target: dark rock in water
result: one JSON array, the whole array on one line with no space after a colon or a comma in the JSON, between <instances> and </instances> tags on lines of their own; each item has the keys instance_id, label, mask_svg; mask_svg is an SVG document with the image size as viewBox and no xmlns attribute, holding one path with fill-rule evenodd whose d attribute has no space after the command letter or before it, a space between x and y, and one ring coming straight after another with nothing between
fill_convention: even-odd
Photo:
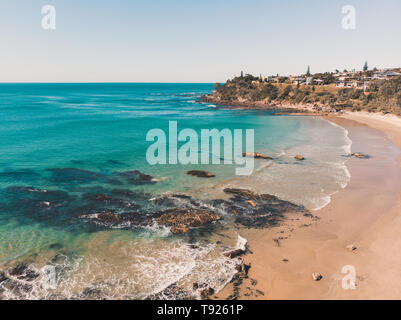
<instances>
[{"instance_id":1,"label":"dark rock in water","mask_svg":"<svg viewBox=\"0 0 401 320\"><path fill-rule=\"evenodd\" d=\"M113 189L111 192L112 195L123 199L126 200L145 200L147 201L153 197L153 195L148 193L142 192L134 192L130 190L120 189Z\"/></svg>"},{"instance_id":2,"label":"dark rock in water","mask_svg":"<svg viewBox=\"0 0 401 320\"><path fill-rule=\"evenodd\" d=\"M10 279L9 279L2 281L2 286L10 291L11 291L16 295L21 297L21 298L25 297L25 294L30 292L33 288L32 285Z\"/></svg>"},{"instance_id":3,"label":"dark rock in water","mask_svg":"<svg viewBox=\"0 0 401 320\"><path fill-rule=\"evenodd\" d=\"M186 290L176 284L172 284L160 292L155 294L150 295L145 299L148 300L195 300L197 297L193 295L194 294L190 291Z\"/></svg>"},{"instance_id":4,"label":"dark rock in water","mask_svg":"<svg viewBox=\"0 0 401 320\"><path fill-rule=\"evenodd\" d=\"M123 219L122 219L121 215L108 211L109 212L104 212L93 214L82 214L78 215L78 218L86 219L89 218L102 223L106 224L113 225L121 223Z\"/></svg>"},{"instance_id":5,"label":"dark rock in water","mask_svg":"<svg viewBox=\"0 0 401 320\"><path fill-rule=\"evenodd\" d=\"M4 281L8 279L4 272L0 271L0 284Z\"/></svg>"},{"instance_id":6,"label":"dark rock in water","mask_svg":"<svg viewBox=\"0 0 401 320\"><path fill-rule=\"evenodd\" d=\"M93 196L95 197L93 198L94 200L103 201L108 201L112 200L112 198L102 194L98 194Z\"/></svg>"},{"instance_id":7,"label":"dark rock in water","mask_svg":"<svg viewBox=\"0 0 401 320\"><path fill-rule=\"evenodd\" d=\"M36 180L40 178L40 174L39 174L34 171L30 169L19 169L21 170L10 171L6 171L0 172L0 179L4 179L14 181L18 180L22 181L29 180L29 181Z\"/></svg>"},{"instance_id":8,"label":"dark rock in water","mask_svg":"<svg viewBox=\"0 0 401 320\"><path fill-rule=\"evenodd\" d=\"M138 209L139 207L133 203L129 201L122 199L117 198L113 198L109 196L103 194L99 194L87 193L82 196L82 199L87 201L94 202L100 204L104 206L112 206L120 208L124 207L132 209Z\"/></svg>"},{"instance_id":9,"label":"dark rock in water","mask_svg":"<svg viewBox=\"0 0 401 320\"><path fill-rule=\"evenodd\" d=\"M51 190L41 189L30 186L13 186L5 189L6 197L12 199L28 199L46 202L58 202L67 201L71 198L66 192L58 190Z\"/></svg>"},{"instance_id":10,"label":"dark rock in water","mask_svg":"<svg viewBox=\"0 0 401 320\"><path fill-rule=\"evenodd\" d=\"M21 262L9 270L9 274L12 276L19 276L24 274L28 267L27 263Z\"/></svg>"},{"instance_id":11,"label":"dark rock in water","mask_svg":"<svg viewBox=\"0 0 401 320\"><path fill-rule=\"evenodd\" d=\"M357 158L361 158L364 159L369 158L369 156L362 153L356 152L354 153L353 153L349 156L353 157L352 156Z\"/></svg>"},{"instance_id":12,"label":"dark rock in water","mask_svg":"<svg viewBox=\"0 0 401 320\"><path fill-rule=\"evenodd\" d=\"M272 160L273 158L269 156L265 155L261 153L255 152L250 153L246 152L243 152L242 155L244 157L251 157L257 159L259 159Z\"/></svg>"},{"instance_id":13,"label":"dark rock in water","mask_svg":"<svg viewBox=\"0 0 401 320\"><path fill-rule=\"evenodd\" d=\"M214 177L216 176L212 173L207 171L197 170L190 170L192 171L188 171L187 174L192 176L204 178L209 178Z\"/></svg>"},{"instance_id":14,"label":"dark rock in water","mask_svg":"<svg viewBox=\"0 0 401 320\"><path fill-rule=\"evenodd\" d=\"M134 171L130 171L118 173L118 177L119 176L123 178L129 183L136 184L140 184L155 183L156 181L154 180L152 176L143 173L137 170L132 170Z\"/></svg>"},{"instance_id":15,"label":"dark rock in water","mask_svg":"<svg viewBox=\"0 0 401 320\"><path fill-rule=\"evenodd\" d=\"M28 265L24 262L20 262L14 267L9 270L9 275L12 276L17 277L19 280L32 281L40 276L39 275L36 271L30 269Z\"/></svg>"},{"instance_id":16,"label":"dark rock in water","mask_svg":"<svg viewBox=\"0 0 401 320\"><path fill-rule=\"evenodd\" d=\"M188 195L184 194L172 194L172 197L182 199L192 199L192 197Z\"/></svg>"},{"instance_id":17,"label":"dark rock in water","mask_svg":"<svg viewBox=\"0 0 401 320\"><path fill-rule=\"evenodd\" d=\"M67 255L64 253L58 253L49 261L53 264L61 264L65 263L68 259Z\"/></svg>"},{"instance_id":18,"label":"dark rock in water","mask_svg":"<svg viewBox=\"0 0 401 320\"><path fill-rule=\"evenodd\" d=\"M50 180L57 183L88 183L103 179L107 176L106 175L96 172L85 170L73 168L52 168L46 170L52 173Z\"/></svg>"},{"instance_id":19,"label":"dark rock in water","mask_svg":"<svg viewBox=\"0 0 401 320\"><path fill-rule=\"evenodd\" d=\"M113 212L106 212L98 215L97 218L100 221L106 223L117 224L121 223L122 219L120 215L112 213Z\"/></svg>"},{"instance_id":20,"label":"dark rock in water","mask_svg":"<svg viewBox=\"0 0 401 320\"><path fill-rule=\"evenodd\" d=\"M170 209L163 212L156 220L159 225L162 225L175 227L175 233L181 233L180 231L184 231L182 233L187 233L190 227L198 227L219 220L221 217L216 213L209 210L201 209L181 209L178 208L174 209Z\"/></svg>"},{"instance_id":21,"label":"dark rock in water","mask_svg":"<svg viewBox=\"0 0 401 320\"><path fill-rule=\"evenodd\" d=\"M152 204L160 207L165 208L186 207L197 208L201 207L202 202L200 200L196 200L191 197L191 196L184 194L176 194L168 192L167 192L159 196L153 197L152 198Z\"/></svg>"},{"instance_id":22,"label":"dark rock in water","mask_svg":"<svg viewBox=\"0 0 401 320\"><path fill-rule=\"evenodd\" d=\"M80 296L82 298L96 300L102 299L102 292L100 289L96 288L85 288Z\"/></svg>"},{"instance_id":23,"label":"dark rock in water","mask_svg":"<svg viewBox=\"0 0 401 320\"><path fill-rule=\"evenodd\" d=\"M113 165L123 165L125 164L120 161L111 159L112 160L108 160L107 163Z\"/></svg>"}]
</instances>

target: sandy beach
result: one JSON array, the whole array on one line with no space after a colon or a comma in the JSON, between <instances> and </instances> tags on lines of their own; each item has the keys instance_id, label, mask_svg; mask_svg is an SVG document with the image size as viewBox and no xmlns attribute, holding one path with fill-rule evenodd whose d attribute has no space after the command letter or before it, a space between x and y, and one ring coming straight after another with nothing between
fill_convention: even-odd
<instances>
[{"instance_id":1,"label":"sandy beach","mask_svg":"<svg viewBox=\"0 0 401 320\"><path fill-rule=\"evenodd\" d=\"M346 164L351 174L351 180L347 187L333 196L330 204L318 211L311 212L315 217L290 216L282 225L266 230L243 229L240 234L247 238L250 252L243 257L245 264L252 264L247 278L235 286L231 284L218 294L218 298L228 298L235 289L240 299L400 299L401 295L399 266L401 262L401 239L399 235L401 228L401 171L400 167L401 129L401 119L394 116L362 113L346 113L341 116L330 116L326 118L346 128L353 143L351 152L360 152L370 155L368 159L351 158ZM343 279L352 268L356 271L355 289L344 289L342 285ZM322 275L321 281L314 281L311 275L316 272ZM353 244L354 251L346 247Z\"/></svg>"}]
</instances>

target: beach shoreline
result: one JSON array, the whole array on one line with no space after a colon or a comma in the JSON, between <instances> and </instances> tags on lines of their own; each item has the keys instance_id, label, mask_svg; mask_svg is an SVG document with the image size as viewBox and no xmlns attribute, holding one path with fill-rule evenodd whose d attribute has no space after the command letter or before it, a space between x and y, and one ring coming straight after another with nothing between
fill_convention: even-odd
<instances>
[{"instance_id":1,"label":"beach shoreline","mask_svg":"<svg viewBox=\"0 0 401 320\"><path fill-rule=\"evenodd\" d=\"M396 285L401 279L401 273L396 269L401 261L401 241L398 236L398 231L401 227L401 171L400 167L401 131L401 119L388 115L347 112L341 115L329 115L324 118L346 128L353 143L351 152L361 152L371 155L369 159L351 158L346 165L351 173L351 180L347 187L331 197L332 201L323 209L313 212L314 218L289 215L284 223L277 227L261 230L241 230L241 235L248 239L249 253L243 257L244 263L251 266L247 275L238 283L231 283L216 296L220 299L227 299L235 290L239 299L401 299L401 289ZM350 266L356 272L355 289L343 288L343 280L350 271ZM319 282L312 279L312 272L322 274L322 278Z\"/></svg>"}]
</instances>

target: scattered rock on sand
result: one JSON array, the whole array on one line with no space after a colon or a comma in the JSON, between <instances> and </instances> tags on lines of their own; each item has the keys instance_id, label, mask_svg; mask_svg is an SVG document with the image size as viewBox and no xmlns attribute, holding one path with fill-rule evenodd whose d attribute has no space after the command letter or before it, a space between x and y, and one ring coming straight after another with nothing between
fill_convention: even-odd
<instances>
[{"instance_id":1,"label":"scattered rock on sand","mask_svg":"<svg viewBox=\"0 0 401 320\"><path fill-rule=\"evenodd\" d=\"M228 252L223 252L223 255L229 258L234 258L244 253L245 252L241 249L233 249L235 250L226 251Z\"/></svg>"},{"instance_id":2,"label":"scattered rock on sand","mask_svg":"<svg viewBox=\"0 0 401 320\"><path fill-rule=\"evenodd\" d=\"M244 157L252 157L256 159L259 159L272 160L273 158L269 156L265 155L261 153L255 152L243 152L242 155Z\"/></svg>"},{"instance_id":3,"label":"scattered rock on sand","mask_svg":"<svg viewBox=\"0 0 401 320\"><path fill-rule=\"evenodd\" d=\"M301 161L306 159L301 155L297 155L294 157L295 159Z\"/></svg>"},{"instance_id":4,"label":"scattered rock on sand","mask_svg":"<svg viewBox=\"0 0 401 320\"><path fill-rule=\"evenodd\" d=\"M320 274L321 273L316 272L312 273L312 279L315 281L319 281L324 277Z\"/></svg>"},{"instance_id":5,"label":"scattered rock on sand","mask_svg":"<svg viewBox=\"0 0 401 320\"><path fill-rule=\"evenodd\" d=\"M206 299L210 296L214 294L215 290L213 288L209 287L208 287L204 289L200 292L200 295L202 299Z\"/></svg>"},{"instance_id":6,"label":"scattered rock on sand","mask_svg":"<svg viewBox=\"0 0 401 320\"><path fill-rule=\"evenodd\" d=\"M212 173L207 171L197 170L190 170L192 171L188 171L187 174L193 176L203 178L209 178L214 177L216 176Z\"/></svg>"},{"instance_id":7,"label":"scattered rock on sand","mask_svg":"<svg viewBox=\"0 0 401 320\"><path fill-rule=\"evenodd\" d=\"M358 248L353 244L349 244L351 245L347 245L346 248L347 250L351 251L351 252L356 250Z\"/></svg>"},{"instance_id":8,"label":"scattered rock on sand","mask_svg":"<svg viewBox=\"0 0 401 320\"><path fill-rule=\"evenodd\" d=\"M354 153L352 153L351 156L359 158L368 158L368 156L362 153L356 152Z\"/></svg>"}]
</instances>

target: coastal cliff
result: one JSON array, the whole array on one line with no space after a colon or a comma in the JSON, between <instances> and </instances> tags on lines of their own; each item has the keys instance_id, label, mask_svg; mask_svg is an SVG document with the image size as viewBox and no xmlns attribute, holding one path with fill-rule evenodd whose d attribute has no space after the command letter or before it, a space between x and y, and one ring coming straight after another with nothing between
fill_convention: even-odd
<instances>
[{"instance_id":1,"label":"coastal cliff","mask_svg":"<svg viewBox=\"0 0 401 320\"><path fill-rule=\"evenodd\" d=\"M397 115L401 115L401 77L383 81L375 81L370 84L369 91L355 88L339 88L334 85L303 85L287 83L272 83L265 79L250 75L246 75L229 80L224 84L215 83L215 89L213 93L201 98L201 102L213 103L215 104L241 108L260 109L287 112L302 112L325 113L348 111L362 111L392 113Z\"/></svg>"}]
</instances>

